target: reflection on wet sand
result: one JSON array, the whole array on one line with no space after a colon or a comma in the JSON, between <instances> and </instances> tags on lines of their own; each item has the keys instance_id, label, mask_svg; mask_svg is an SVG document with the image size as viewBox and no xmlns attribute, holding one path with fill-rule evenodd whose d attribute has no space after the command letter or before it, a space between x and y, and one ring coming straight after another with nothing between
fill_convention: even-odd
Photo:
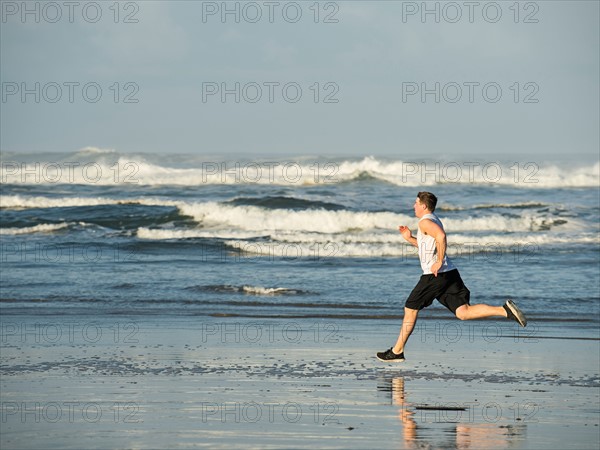
<instances>
[{"instance_id":1,"label":"reflection on wet sand","mask_svg":"<svg viewBox=\"0 0 600 450\"><path fill-rule=\"evenodd\" d=\"M473 411L469 411L469 405L448 404L448 406L430 406L411 403L407 397L404 377L396 376L379 379L377 389L388 394L392 405L398 407L398 418L400 422L402 437L401 448L412 449L416 448L479 449L514 448L525 438L526 424L507 424L499 420L492 423L482 421L478 423Z\"/></svg>"}]
</instances>

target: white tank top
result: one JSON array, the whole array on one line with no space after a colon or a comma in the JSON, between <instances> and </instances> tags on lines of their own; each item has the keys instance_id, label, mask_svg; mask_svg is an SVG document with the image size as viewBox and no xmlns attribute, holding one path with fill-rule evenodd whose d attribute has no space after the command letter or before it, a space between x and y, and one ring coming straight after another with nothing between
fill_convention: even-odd
<instances>
[{"instance_id":1,"label":"white tank top","mask_svg":"<svg viewBox=\"0 0 600 450\"><path fill-rule=\"evenodd\" d=\"M431 274L431 267L437 260L437 248L435 239L431 236L421 232L420 228L418 228L417 237L417 244L420 262L424 274ZM442 265L438 273L451 271L457 268L454 265L447 255L445 255ZM431 220L443 229L443 225L439 218L434 213L423 215L419 222L426 219Z\"/></svg>"}]
</instances>

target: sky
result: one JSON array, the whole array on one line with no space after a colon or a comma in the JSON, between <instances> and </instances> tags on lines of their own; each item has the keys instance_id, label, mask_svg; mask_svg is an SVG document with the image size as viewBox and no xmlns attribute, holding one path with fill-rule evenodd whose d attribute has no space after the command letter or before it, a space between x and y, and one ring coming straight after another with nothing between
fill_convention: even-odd
<instances>
[{"instance_id":1,"label":"sky","mask_svg":"<svg viewBox=\"0 0 600 450\"><path fill-rule=\"evenodd\" d=\"M599 1L471 2L340 1L330 2L303 1L245 2L168 1L26 2L1 0L0 75L2 85L0 151L21 153L74 151L88 146L131 152L293 156L298 155L375 155L401 157L520 155L598 160L600 111L599 74Z\"/></svg>"}]
</instances>

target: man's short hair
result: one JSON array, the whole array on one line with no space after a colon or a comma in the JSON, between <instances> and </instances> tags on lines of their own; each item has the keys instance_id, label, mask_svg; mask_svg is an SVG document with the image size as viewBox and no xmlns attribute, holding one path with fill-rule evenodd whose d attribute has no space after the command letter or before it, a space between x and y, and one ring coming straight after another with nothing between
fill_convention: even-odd
<instances>
[{"instance_id":1,"label":"man's short hair","mask_svg":"<svg viewBox=\"0 0 600 450\"><path fill-rule=\"evenodd\" d=\"M417 197L421 202L421 203L426 205L427 209L431 211L432 213L435 209L437 204L437 198L434 194L429 192L424 191L418 193Z\"/></svg>"}]
</instances>

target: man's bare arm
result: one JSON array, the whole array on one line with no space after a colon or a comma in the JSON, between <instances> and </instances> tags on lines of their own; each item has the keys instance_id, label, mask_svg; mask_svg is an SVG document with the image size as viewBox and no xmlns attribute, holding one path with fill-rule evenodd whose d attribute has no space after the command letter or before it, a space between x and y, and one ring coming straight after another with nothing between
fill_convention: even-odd
<instances>
[{"instance_id":1,"label":"man's bare arm","mask_svg":"<svg viewBox=\"0 0 600 450\"><path fill-rule=\"evenodd\" d=\"M412 245L416 247L417 247L417 240L412 234L412 233L408 227L404 226L400 225L402 226L399 226L399 231L405 239L406 240Z\"/></svg>"}]
</instances>

